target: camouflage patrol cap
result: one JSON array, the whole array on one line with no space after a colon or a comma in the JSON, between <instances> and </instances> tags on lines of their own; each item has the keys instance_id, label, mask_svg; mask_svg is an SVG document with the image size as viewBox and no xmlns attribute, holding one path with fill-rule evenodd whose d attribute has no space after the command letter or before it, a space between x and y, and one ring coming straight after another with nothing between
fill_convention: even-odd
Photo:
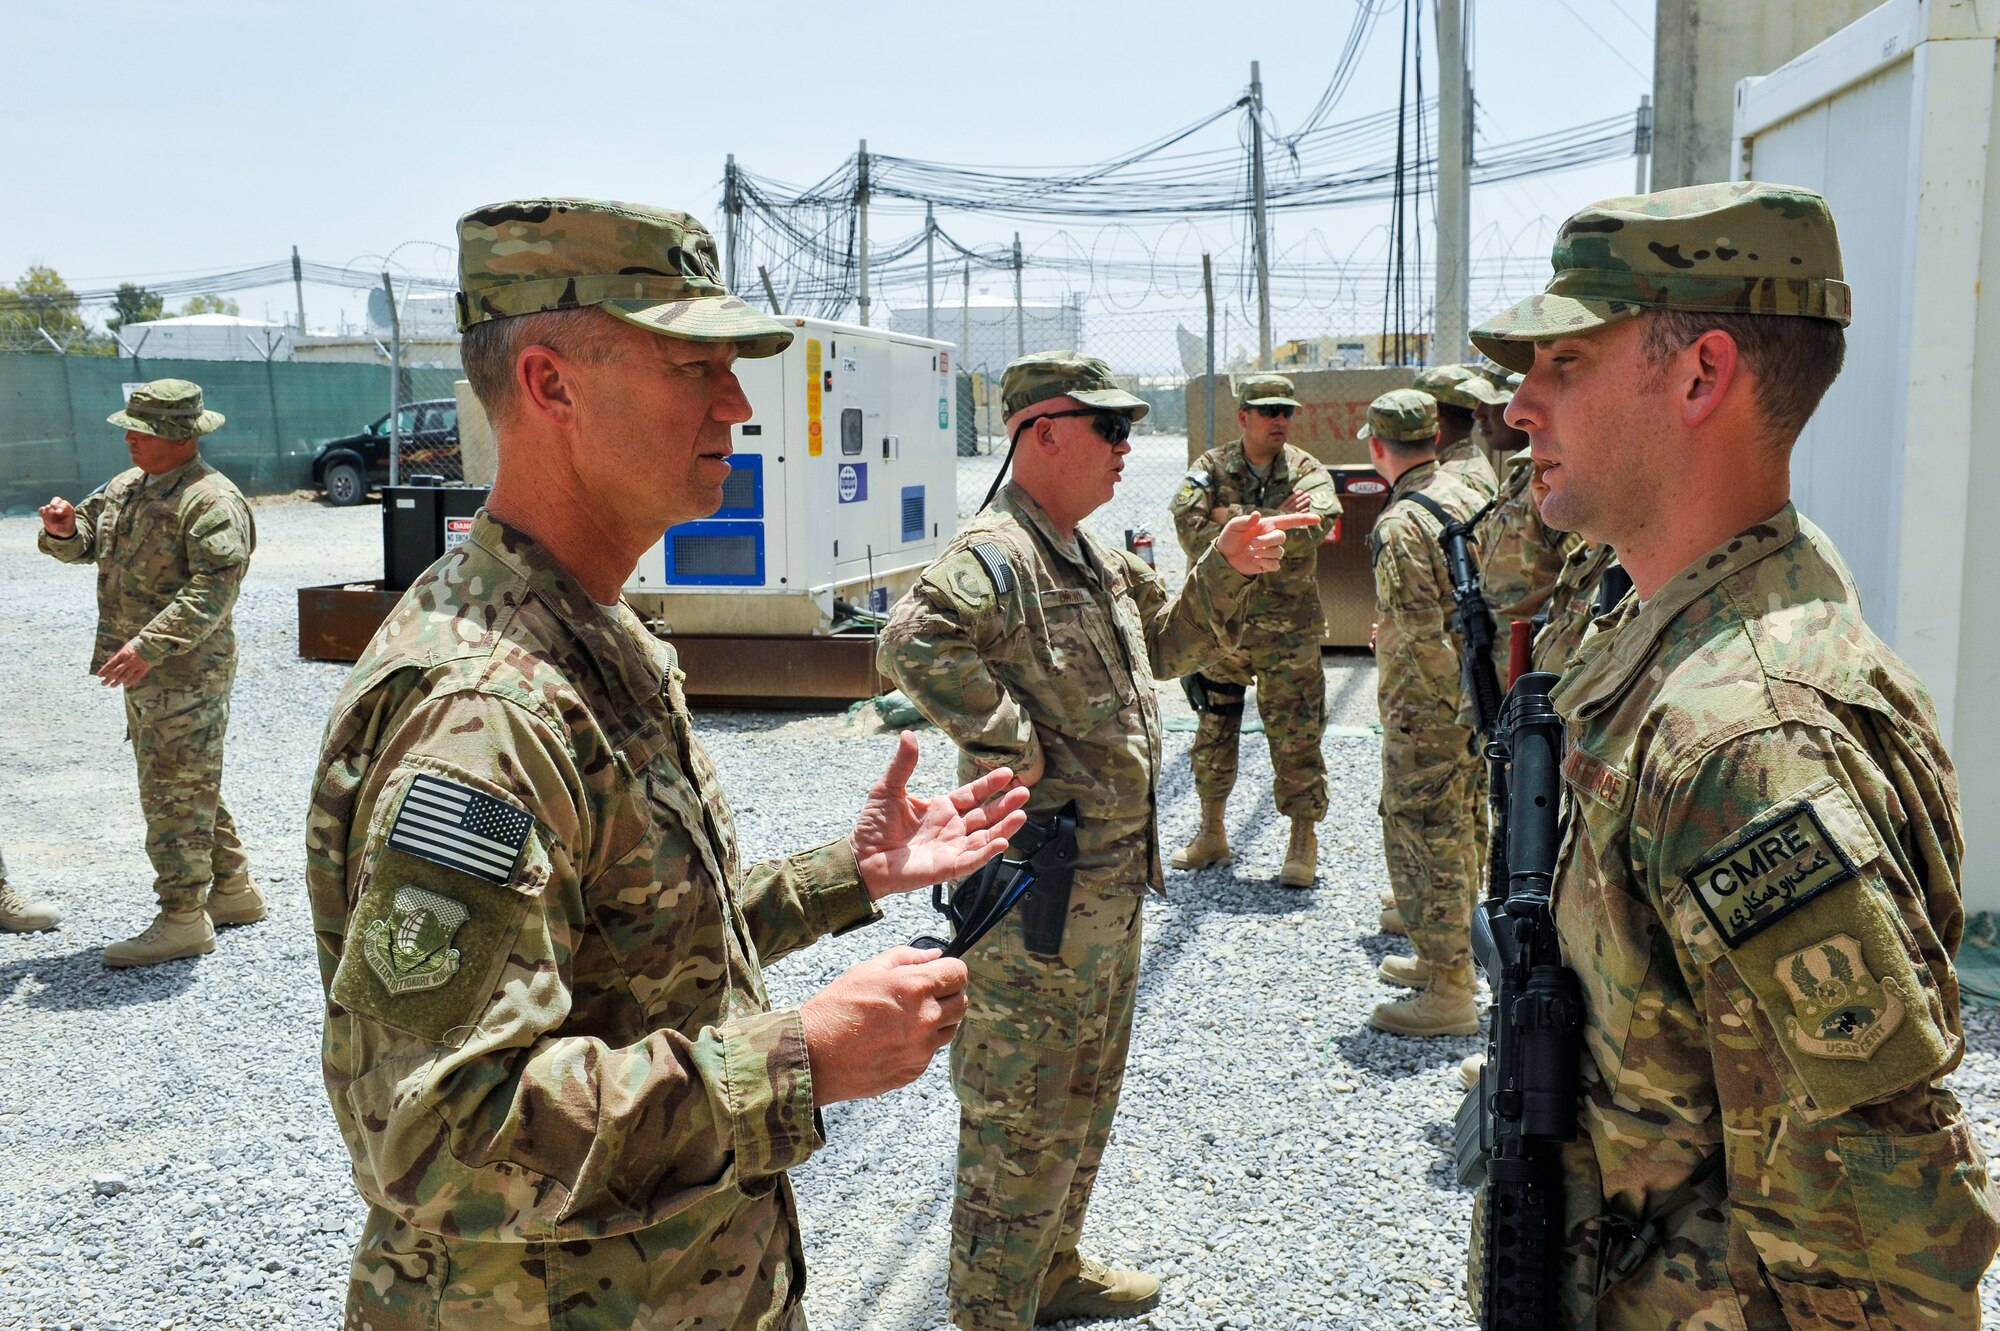
<instances>
[{"instance_id":1,"label":"camouflage patrol cap","mask_svg":"<svg viewBox=\"0 0 2000 1331\"><path fill-rule=\"evenodd\" d=\"M204 409L202 388L191 381L170 378L152 381L136 388L128 395L125 408L108 416L108 422L122 428L176 441L196 438L220 428L226 419L222 413Z\"/></svg>"},{"instance_id":2,"label":"camouflage patrol cap","mask_svg":"<svg viewBox=\"0 0 2000 1331\"><path fill-rule=\"evenodd\" d=\"M1435 439L1439 431L1436 402L1428 393L1414 389L1399 389L1383 394L1370 403L1366 421L1356 435L1357 439L1377 438L1389 443L1425 443Z\"/></svg>"},{"instance_id":3,"label":"camouflage patrol cap","mask_svg":"<svg viewBox=\"0 0 2000 1331\"><path fill-rule=\"evenodd\" d=\"M697 342L735 342L744 357L774 356L792 342L791 330L728 293L721 280L715 240L696 218L678 211L599 200L546 198L501 202L468 212L459 220L458 328L463 331L483 322L532 313L595 306L623 321L656 333Z\"/></svg>"},{"instance_id":4,"label":"camouflage patrol cap","mask_svg":"<svg viewBox=\"0 0 2000 1331\"><path fill-rule=\"evenodd\" d=\"M1275 374L1257 374L1245 378L1238 385L1238 409L1269 405L1285 405L1297 408L1303 405L1294 397L1295 387L1290 378Z\"/></svg>"},{"instance_id":5,"label":"camouflage patrol cap","mask_svg":"<svg viewBox=\"0 0 2000 1331\"><path fill-rule=\"evenodd\" d=\"M1424 368L1419 374L1413 388L1427 394L1441 404L1454 406L1469 412L1482 405L1492 405L1495 400L1492 382L1475 367L1463 364L1450 364Z\"/></svg>"},{"instance_id":6,"label":"camouflage patrol cap","mask_svg":"<svg viewBox=\"0 0 2000 1331\"><path fill-rule=\"evenodd\" d=\"M1001 386L1003 416L1010 417L1027 407L1052 398L1069 396L1087 405L1120 412L1136 423L1145 417L1150 407L1144 400L1117 386L1105 361L1067 349L1035 353L1013 361L1004 369Z\"/></svg>"},{"instance_id":7,"label":"camouflage patrol cap","mask_svg":"<svg viewBox=\"0 0 2000 1331\"><path fill-rule=\"evenodd\" d=\"M1589 331L1652 309L1821 318L1846 326L1851 316L1851 290L1845 282L1834 223L1824 197L1804 188L1745 181L1697 186L1601 201L1569 217L1559 232L1551 260L1556 273L1543 294L1522 301L1475 329L1470 338L1483 353L1510 369L1526 372L1533 364L1533 342Z\"/></svg>"}]
</instances>

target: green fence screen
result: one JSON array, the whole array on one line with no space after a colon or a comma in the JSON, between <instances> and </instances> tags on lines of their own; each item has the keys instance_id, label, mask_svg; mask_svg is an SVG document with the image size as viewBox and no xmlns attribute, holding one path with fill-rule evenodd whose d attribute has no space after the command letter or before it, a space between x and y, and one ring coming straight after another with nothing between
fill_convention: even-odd
<instances>
[{"instance_id":1,"label":"green fence screen","mask_svg":"<svg viewBox=\"0 0 2000 1331\"><path fill-rule=\"evenodd\" d=\"M131 465L121 432L104 418L123 405L125 384L171 377L193 380L203 386L205 405L225 414L227 423L204 441L202 455L247 493L273 493L310 485L312 458L323 441L359 431L387 412L390 373L386 366L320 362L188 360L0 353L0 510L14 511L38 505L57 493L75 501Z\"/></svg>"}]
</instances>

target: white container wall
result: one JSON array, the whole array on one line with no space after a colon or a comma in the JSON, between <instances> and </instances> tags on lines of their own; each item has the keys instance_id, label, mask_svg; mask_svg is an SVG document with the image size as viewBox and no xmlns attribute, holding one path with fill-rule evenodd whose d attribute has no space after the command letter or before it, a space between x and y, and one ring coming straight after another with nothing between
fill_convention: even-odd
<instances>
[{"instance_id":1,"label":"white container wall","mask_svg":"<svg viewBox=\"0 0 2000 1331\"><path fill-rule=\"evenodd\" d=\"M1962 0L1891 0L1767 76L1738 84L1735 121L1737 178L1798 184L1824 192L1836 219L1854 304L1845 368L1793 453L1794 499L1839 545L1855 575L1868 621L1919 673L1934 696L1959 773L1967 839L1965 894L1968 910L2000 909L2000 846L1989 814L2000 806L2000 628L1993 589L2000 569L2000 450L1993 445L2000 402L2000 313L1979 298L1982 287L2000 291L2000 239L1992 229L2000 178L1993 168L2000 5Z\"/></svg>"}]
</instances>

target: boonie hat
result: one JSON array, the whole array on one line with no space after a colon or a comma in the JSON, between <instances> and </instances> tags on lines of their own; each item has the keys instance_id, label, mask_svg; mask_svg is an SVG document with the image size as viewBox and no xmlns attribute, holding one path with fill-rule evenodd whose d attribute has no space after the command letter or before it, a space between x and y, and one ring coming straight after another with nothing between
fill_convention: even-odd
<instances>
[{"instance_id":1,"label":"boonie hat","mask_svg":"<svg viewBox=\"0 0 2000 1331\"><path fill-rule=\"evenodd\" d=\"M1450 405L1468 411L1475 411L1479 405L1492 405L1495 401L1492 382L1473 366L1462 364L1449 364L1425 368L1419 373L1413 386L1442 404Z\"/></svg>"},{"instance_id":2,"label":"boonie hat","mask_svg":"<svg viewBox=\"0 0 2000 1331\"><path fill-rule=\"evenodd\" d=\"M1544 293L1522 301L1473 330L1471 340L1483 353L1509 369L1526 373L1533 365L1532 342L1589 331L1653 309L1821 318L1846 326L1851 320L1851 288L1845 283L1836 229L1824 197L1805 188L1746 181L1695 186L1597 202L1571 216L1559 231L1552 255L1554 276Z\"/></svg>"},{"instance_id":3,"label":"boonie hat","mask_svg":"<svg viewBox=\"0 0 2000 1331\"><path fill-rule=\"evenodd\" d=\"M1379 438L1386 442L1407 443L1429 442L1437 436L1439 429L1436 402L1429 394L1415 389L1397 389L1379 396L1369 405L1366 421L1356 435L1356 439Z\"/></svg>"},{"instance_id":4,"label":"boonie hat","mask_svg":"<svg viewBox=\"0 0 2000 1331\"><path fill-rule=\"evenodd\" d=\"M1136 423L1146 416L1150 408L1144 400L1117 386L1105 361L1085 356L1071 349L1034 353L1009 363L1002 374L1002 415L1009 417L1029 406L1055 397L1070 396L1086 405L1120 412Z\"/></svg>"},{"instance_id":5,"label":"boonie hat","mask_svg":"<svg viewBox=\"0 0 2000 1331\"><path fill-rule=\"evenodd\" d=\"M1302 404L1294 397L1295 387L1290 378L1275 374L1257 374L1246 377L1238 385L1238 409L1270 405L1290 406L1298 409Z\"/></svg>"},{"instance_id":6,"label":"boonie hat","mask_svg":"<svg viewBox=\"0 0 2000 1331\"><path fill-rule=\"evenodd\" d=\"M227 420L221 412L204 409L202 388L191 381L170 378L152 381L136 388L128 395L125 408L108 416L106 421L119 427L177 441L196 438L219 429Z\"/></svg>"},{"instance_id":7,"label":"boonie hat","mask_svg":"<svg viewBox=\"0 0 2000 1331\"><path fill-rule=\"evenodd\" d=\"M459 220L459 282L456 319L461 332L486 321L534 313L592 306L648 331L696 342L736 342L743 357L766 357L783 351L794 338L791 329L730 294L722 283L715 240L701 223L685 212L601 200L545 198L498 203L470 211Z\"/></svg>"}]
</instances>

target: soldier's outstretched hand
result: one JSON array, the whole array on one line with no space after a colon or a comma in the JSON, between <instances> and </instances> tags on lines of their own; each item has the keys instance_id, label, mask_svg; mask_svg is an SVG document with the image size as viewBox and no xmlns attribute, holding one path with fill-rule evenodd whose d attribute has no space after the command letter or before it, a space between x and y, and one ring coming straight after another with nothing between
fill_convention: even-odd
<instances>
[{"instance_id":1,"label":"soldier's outstretched hand","mask_svg":"<svg viewBox=\"0 0 2000 1331\"><path fill-rule=\"evenodd\" d=\"M1283 513L1269 516L1250 511L1231 519L1216 539L1216 546L1226 561L1241 574L1252 576L1276 570L1282 560L1286 535L1292 529L1319 524L1319 515L1312 513Z\"/></svg>"},{"instance_id":2,"label":"soldier's outstretched hand","mask_svg":"<svg viewBox=\"0 0 2000 1331\"><path fill-rule=\"evenodd\" d=\"M907 782L918 762L919 746L915 735L904 732L887 770L871 789L851 837L863 883L873 900L962 877L1005 848L1008 838L1025 824L1026 788L1014 784L1011 770L1001 766L945 794L925 799L908 793Z\"/></svg>"},{"instance_id":3,"label":"soldier's outstretched hand","mask_svg":"<svg viewBox=\"0 0 2000 1331\"><path fill-rule=\"evenodd\" d=\"M125 687L140 682L150 671L150 665L137 651L135 642L128 642L108 659L98 673L101 683L107 687Z\"/></svg>"},{"instance_id":4,"label":"soldier's outstretched hand","mask_svg":"<svg viewBox=\"0 0 2000 1331\"><path fill-rule=\"evenodd\" d=\"M66 539L76 533L75 509L69 501L57 496L41 507L39 511L44 529L51 535L60 539Z\"/></svg>"},{"instance_id":5,"label":"soldier's outstretched hand","mask_svg":"<svg viewBox=\"0 0 2000 1331\"><path fill-rule=\"evenodd\" d=\"M937 1049L950 1042L965 1011L967 970L963 962L932 951L899 946L849 969L803 1005L800 1014L813 1082L815 1106L878 1095L906 1084L922 1073Z\"/></svg>"}]
</instances>

